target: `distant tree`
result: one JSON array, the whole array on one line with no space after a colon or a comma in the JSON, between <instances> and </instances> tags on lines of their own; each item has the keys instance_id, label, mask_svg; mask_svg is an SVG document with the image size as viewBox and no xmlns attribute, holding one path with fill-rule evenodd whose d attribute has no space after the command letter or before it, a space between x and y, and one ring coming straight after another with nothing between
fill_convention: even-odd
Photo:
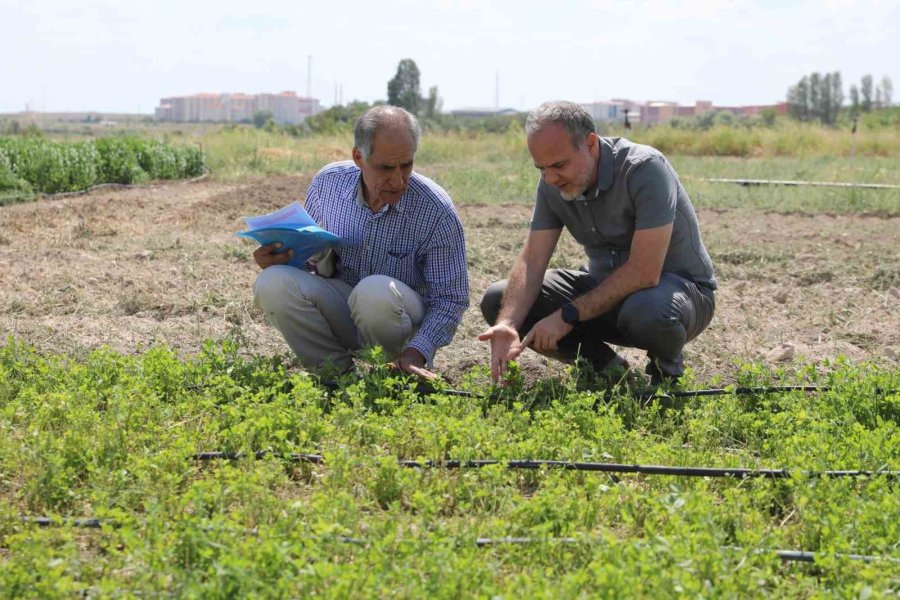
<instances>
[{"instance_id":1,"label":"distant tree","mask_svg":"<svg viewBox=\"0 0 900 600\"><path fill-rule=\"evenodd\" d=\"M17 135L21 132L21 127L20 123L16 120L12 120L9 124L6 130L8 134L13 135Z\"/></svg>"},{"instance_id":2,"label":"distant tree","mask_svg":"<svg viewBox=\"0 0 900 600\"><path fill-rule=\"evenodd\" d=\"M860 99L859 88L854 84L852 84L849 89L849 95L851 108L851 112L855 114L859 113L860 103Z\"/></svg>"},{"instance_id":3,"label":"distant tree","mask_svg":"<svg viewBox=\"0 0 900 600\"><path fill-rule=\"evenodd\" d=\"M822 119L821 107L821 76L818 72L814 72L809 77L808 103L810 116L813 119Z\"/></svg>"},{"instance_id":4,"label":"distant tree","mask_svg":"<svg viewBox=\"0 0 900 600\"><path fill-rule=\"evenodd\" d=\"M823 123L830 124L834 122L832 114L837 112L834 107L832 101L832 73L825 74L820 83L820 118Z\"/></svg>"},{"instance_id":5,"label":"distant tree","mask_svg":"<svg viewBox=\"0 0 900 600\"><path fill-rule=\"evenodd\" d=\"M831 118L829 122L830 124L834 124L837 120L839 113L844 104L845 98L842 82L842 78L839 71L836 71L831 74L831 90L830 99L831 103L830 116Z\"/></svg>"},{"instance_id":6,"label":"distant tree","mask_svg":"<svg viewBox=\"0 0 900 600\"><path fill-rule=\"evenodd\" d=\"M774 126L777 116L777 111L771 107L767 107L762 110L760 114L762 122L765 126L770 127Z\"/></svg>"},{"instance_id":7,"label":"distant tree","mask_svg":"<svg viewBox=\"0 0 900 600\"><path fill-rule=\"evenodd\" d=\"M360 101L354 101L346 105L337 105L307 118L304 123L308 127L310 131L317 132L333 133L333 132L350 130L361 115L372 106L366 102Z\"/></svg>"},{"instance_id":8,"label":"distant tree","mask_svg":"<svg viewBox=\"0 0 900 600\"><path fill-rule=\"evenodd\" d=\"M795 119L804 121L818 120L826 124L834 124L844 101L841 75L838 71L822 75L816 72L804 77L795 85L790 87L787 94L788 110L790 116Z\"/></svg>"},{"instance_id":9,"label":"distant tree","mask_svg":"<svg viewBox=\"0 0 900 600\"><path fill-rule=\"evenodd\" d=\"M253 122L254 126L258 129L263 128L269 121L273 122L274 118L274 114L268 110L262 111L256 111L253 116Z\"/></svg>"},{"instance_id":10,"label":"distant tree","mask_svg":"<svg viewBox=\"0 0 900 600\"><path fill-rule=\"evenodd\" d=\"M422 101L420 90L420 72L415 62L411 59L402 59L398 65L397 73L388 83L388 104L404 108L414 114L418 114Z\"/></svg>"},{"instance_id":11,"label":"distant tree","mask_svg":"<svg viewBox=\"0 0 900 600\"><path fill-rule=\"evenodd\" d=\"M787 98L789 115L793 118L799 120L807 120L810 118L809 93L809 79L805 75L796 85L789 88Z\"/></svg>"},{"instance_id":12,"label":"distant tree","mask_svg":"<svg viewBox=\"0 0 900 600\"><path fill-rule=\"evenodd\" d=\"M714 124L719 125L730 126L734 124L735 120L735 116L732 112L728 111L720 111L716 112L713 120Z\"/></svg>"},{"instance_id":13,"label":"distant tree","mask_svg":"<svg viewBox=\"0 0 900 600\"><path fill-rule=\"evenodd\" d=\"M875 84L875 97L873 105L876 110L882 108L882 92L880 84Z\"/></svg>"},{"instance_id":14,"label":"distant tree","mask_svg":"<svg viewBox=\"0 0 900 600\"><path fill-rule=\"evenodd\" d=\"M860 90L862 99L860 104L862 111L867 112L871 111L873 98L873 81L872 76L867 74L861 78L861 86Z\"/></svg>"},{"instance_id":15,"label":"distant tree","mask_svg":"<svg viewBox=\"0 0 900 600\"><path fill-rule=\"evenodd\" d=\"M437 86L432 86L429 90L428 96L425 100L425 116L428 118L433 118L440 114L442 102L438 95L438 90Z\"/></svg>"},{"instance_id":16,"label":"distant tree","mask_svg":"<svg viewBox=\"0 0 900 600\"><path fill-rule=\"evenodd\" d=\"M883 76L881 83L882 97L883 103L885 107L890 107L892 104L893 87L891 78L887 76Z\"/></svg>"}]
</instances>

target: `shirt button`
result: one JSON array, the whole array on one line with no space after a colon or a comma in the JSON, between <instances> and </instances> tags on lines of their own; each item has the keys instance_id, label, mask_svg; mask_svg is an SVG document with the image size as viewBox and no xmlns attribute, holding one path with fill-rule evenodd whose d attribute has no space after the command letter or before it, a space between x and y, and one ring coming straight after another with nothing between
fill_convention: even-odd
<instances>
[{"instance_id":1,"label":"shirt button","mask_svg":"<svg viewBox=\"0 0 900 600\"><path fill-rule=\"evenodd\" d=\"M592 233L593 232L596 232L596 228L591 228Z\"/></svg>"}]
</instances>

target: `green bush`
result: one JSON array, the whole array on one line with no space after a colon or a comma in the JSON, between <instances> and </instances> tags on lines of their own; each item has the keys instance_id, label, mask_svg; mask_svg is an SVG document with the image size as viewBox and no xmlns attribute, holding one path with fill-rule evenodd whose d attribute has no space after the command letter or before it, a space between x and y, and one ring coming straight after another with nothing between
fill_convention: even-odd
<instances>
[{"instance_id":1,"label":"green bush","mask_svg":"<svg viewBox=\"0 0 900 600\"><path fill-rule=\"evenodd\" d=\"M205 170L204 156L198 148L173 146L159 142L134 138L108 138L92 141L73 143L60 143L37 137L24 138L0 138L0 193L14 192L27 193L34 192L53 193L83 190L100 183L113 183L132 184L154 179L176 179L200 176Z\"/></svg>"},{"instance_id":2,"label":"green bush","mask_svg":"<svg viewBox=\"0 0 900 600\"><path fill-rule=\"evenodd\" d=\"M98 151L101 159L100 175L104 182L127 184L142 182L149 179L147 172L142 169L138 161L134 140L111 138L103 138L95 142Z\"/></svg>"},{"instance_id":3,"label":"green bush","mask_svg":"<svg viewBox=\"0 0 900 600\"><path fill-rule=\"evenodd\" d=\"M2 146L0 146L0 192L9 192L16 193L29 194L33 191L29 183L17 177L13 170L10 159L5 152Z\"/></svg>"}]
</instances>

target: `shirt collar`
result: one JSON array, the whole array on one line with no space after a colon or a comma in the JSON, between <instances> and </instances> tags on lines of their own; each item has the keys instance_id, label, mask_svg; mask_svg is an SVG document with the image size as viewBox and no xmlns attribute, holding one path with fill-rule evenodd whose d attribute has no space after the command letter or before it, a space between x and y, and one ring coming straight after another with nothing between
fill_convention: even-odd
<instances>
[{"instance_id":1,"label":"shirt collar","mask_svg":"<svg viewBox=\"0 0 900 600\"><path fill-rule=\"evenodd\" d=\"M355 190L355 201L361 206L368 209L368 206L365 200L363 192L363 186L362 177L360 176L357 183Z\"/></svg>"},{"instance_id":2,"label":"shirt collar","mask_svg":"<svg viewBox=\"0 0 900 600\"><path fill-rule=\"evenodd\" d=\"M614 159L612 143L609 138L599 137L599 145L600 155L597 188L598 193L608 191L614 182Z\"/></svg>"},{"instance_id":3,"label":"shirt collar","mask_svg":"<svg viewBox=\"0 0 900 600\"><path fill-rule=\"evenodd\" d=\"M592 200L598 197L600 193L609 190L613 183L614 167L614 162L612 146L607 138L598 137L600 156L598 162L598 178L596 184L584 192L577 200L586 201Z\"/></svg>"}]
</instances>

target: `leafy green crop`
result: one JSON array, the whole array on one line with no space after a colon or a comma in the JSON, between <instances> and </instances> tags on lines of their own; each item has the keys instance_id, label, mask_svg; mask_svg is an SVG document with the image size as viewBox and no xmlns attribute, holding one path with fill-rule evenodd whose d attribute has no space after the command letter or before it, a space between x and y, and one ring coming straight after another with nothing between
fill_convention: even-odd
<instances>
[{"instance_id":1,"label":"leafy green crop","mask_svg":"<svg viewBox=\"0 0 900 600\"><path fill-rule=\"evenodd\" d=\"M31 192L50 193L78 191L100 183L133 184L155 179L175 179L199 176L205 171L203 153L195 147L173 146L156 141L137 138L104 138L99 140L73 143L54 142L43 138L0 138L0 194L18 192L26 194Z\"/></svg>"},{"instance_id":2,"label":"leafy green crop","mask_svg":"<svg viewBox=\"0 0 900 600\"><path fill-rule=\"evenodd\" d=\"M476 469L418 469L399 466L398 459L555 459L650 464L825 470L900 468L900 394L900 373L865 364L824 363L789 376L747 364L736 383L745 386L798 383L828 386L830 391L634 402L625 391L588 391L576 376L528 385L519 380L497 397L463 398L443 393L416 395L406 381L377 364L360 378L345 377L333 391L278 357L245 356L235 342L208 343L200 356L182 357L162 346L131 357L102 349L83 357L44 354L11 339L0 347L0 597L140 596L219 597L600 597L886 596L900 589L900 562L863 562L842 558L847 553L900 557L900 502L895 482L886 478L822 479L797 475L785 480L741 480L508 469L502 464ZM208 462L192 461L193 453L210 450L321 453L325 464L295 463L272 456ZM778 547L818 552L815 564L782 563L772 551ZM484 369L472 369L461 387L481 394L491 390ZM75 516L105 519L101 530L78 530L61 520ZM503 539L511 535L545 542L478 546L477 538ZM40 528L20 518L41 514L61 519L59 527Z\"/></svg>"}]
</instances>

